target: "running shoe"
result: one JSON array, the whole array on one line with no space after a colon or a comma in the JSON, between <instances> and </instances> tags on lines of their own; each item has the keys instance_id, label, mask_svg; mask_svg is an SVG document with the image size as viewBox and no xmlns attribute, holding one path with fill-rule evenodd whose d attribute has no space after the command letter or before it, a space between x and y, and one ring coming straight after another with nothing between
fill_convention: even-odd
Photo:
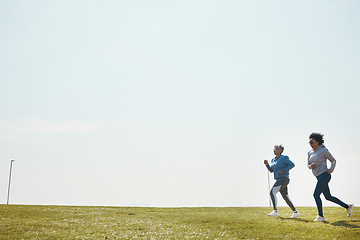
<instances>
[{"instance_id":1,"label":"running shoe","mask_svg":"<svg viewBox=\"0 0 360 240\"><path fill-rule=\"evenodd\" d=\"M295 218L300 216L300 213L298 211L294 211L296 212L293 212L292 216L289 218Z\"/></svg>"},{"instance_id":2,"label":"running shoe","mask_svg":"<svg viewBox=\"0 0 360 240\"><path fill-rule=\"evenodd\" d=\"M279 215L279 214L277 210L273 210L270 214L267 215L269 216L278 217Z\"/></svg>"},{"instance_id":3,"label":"running shoe","mask_svg":"<svg viewBox=\"0 0 360 240\"><path fill-rule=\"evenodd\" d=\"M352 214L352 210L353 211L354 204L349 204L349 207L346 209L345 209L347 213L347 215L349 218Z\"/></svg>"},{"instance_id":4,"label":"running shoe","mask_svg":"<svg viewBox=\"0 0 360 240\"><path fill-rule=\"evenodd\" d=\"M317 216L317 217L314 221L324 222L327 220L325 218L321 216Z\"/></svg>"}]
</instances>

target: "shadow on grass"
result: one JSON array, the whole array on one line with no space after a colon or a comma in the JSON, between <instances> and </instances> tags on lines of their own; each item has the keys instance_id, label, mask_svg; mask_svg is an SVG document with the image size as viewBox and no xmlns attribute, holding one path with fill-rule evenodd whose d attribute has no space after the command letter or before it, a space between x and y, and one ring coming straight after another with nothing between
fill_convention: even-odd
<instances>
[{"instance_id":1,"label":"shadow on grass","mask_svg":"<svg viewBox=\"0 0 360 240\"><path fill-rule=\"evenodd\" d=\"M360 228L360 221L356 220L353 220L349 221L341 221L333 222L333 223L326 221L322 223L326 224L330 224L330 225L343 227L350 228ZM314 221L307 220L299 218L284 218L280 217L281 220L291 220L301 222L310 223L314 223Z\"/></svg>"},{"instance_id":2,"label":"shadow on grass","mask_svg":"<svg viewBox=\"0 0 360 240\"><path fill-rule=\"evenodd\" d=\"M340 226L348 228L360 228L360 221L353 220L351 221L339 221L332 223L330 223L331 225L336 226ZM353 224L350 223L357 223L357 225Z\"/></svg>"},{"instance_id":3,"label":"shadow on grass","mask_svg":"<svg viewBox=\"0 0 360 240\"><path fill-rule=\"evenodd\" d=\"M312 221L299 218L286 218L280 217L281 220L290 220L295 221L309 223L314 221Z\"/></svg>"}]
</instances>

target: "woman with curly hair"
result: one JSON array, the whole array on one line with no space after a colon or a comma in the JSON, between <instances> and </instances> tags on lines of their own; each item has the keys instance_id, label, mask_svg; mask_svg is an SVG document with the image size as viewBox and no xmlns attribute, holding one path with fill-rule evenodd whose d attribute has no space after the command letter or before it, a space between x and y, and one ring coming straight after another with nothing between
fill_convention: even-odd
<instances>
[{"instance_id":1,"label":"woman with curly hair","mask_svg":"<svg viewBox=\"0 0 360 240\"><path fill-rule=\"evenodd\" d=\"M313 195L317 206L318 212L318 217L313 221L318 221L322 222L326 221L323 214L322 203L320 196L322 192L327 200L335 203L345 208L348 217L350 217L352 213L354 205L345 203L330 194L329 183L331 179L331 174L334 170L336 165L336 161L329 151L324 145L323 134L317 133L312 133L309 137L309 143L312 148L312 150L308 152L308 166L312 171L313 175L317 178L317 184ZM331 161L331 165L329 169L327 167L327 160Z\"/></svg>"}]
</instances>

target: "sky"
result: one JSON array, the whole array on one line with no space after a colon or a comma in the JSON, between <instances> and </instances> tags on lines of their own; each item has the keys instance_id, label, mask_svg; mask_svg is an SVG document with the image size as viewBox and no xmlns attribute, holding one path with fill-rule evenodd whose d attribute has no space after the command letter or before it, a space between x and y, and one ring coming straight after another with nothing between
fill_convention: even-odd
<instances>
[{"instance_id":1,"label":"sky","mask_svg":"<svg viewBox=\"0 0 360 240\"><path fill-rule=\"evenodd\" d=\"M360 204L359 174L360 170L360 110L360 44L360 3L354 0L342 1L206 1L202 0L180 1L111 1L43 1L0 1L0 204L6 204L11 159L16 159L13 165L10 196L10 204L46 205L193 207L230 207L269 206L268 173L263 163L264 159L270 160L274 157L273 145L284 144L285 153L296 165L290 172L289 194L295 206L316 206L312 196L317 181L307 166L308 139L312 132L324 133L325 145L338 162L330 183L331 193L347 203ZM287 206L279 194L279 206ZM325 206L336 206L332 203L324 201ZM271 173L270 184L275 183Z\"/></svg>"}]
</instances>

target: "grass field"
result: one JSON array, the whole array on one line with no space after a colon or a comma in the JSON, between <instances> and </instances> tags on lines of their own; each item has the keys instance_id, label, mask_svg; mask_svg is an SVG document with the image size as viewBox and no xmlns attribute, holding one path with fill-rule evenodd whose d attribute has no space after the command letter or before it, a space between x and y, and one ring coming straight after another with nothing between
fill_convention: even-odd
<instances>
[{"instance_id":1,"label":"grass field","mask_svg":"<svg viewBox=\"0 0 360 240\"><path fill-rule=\"evenodd\" d=\"M276 218L266 216L272 210L268 208L175 208L89 207L45 206L0 205L0 239L328 239L360 239L360 208L354 208L353 216L348 218L343 208L337 207L330 207L324 208L324 213L328 222L322 223L313 221L317 214L316 208L297 208L302 215L296 219L290 219L291 212L289 208L278 208L281 216Z\"/></svg>"}]
</instances>

